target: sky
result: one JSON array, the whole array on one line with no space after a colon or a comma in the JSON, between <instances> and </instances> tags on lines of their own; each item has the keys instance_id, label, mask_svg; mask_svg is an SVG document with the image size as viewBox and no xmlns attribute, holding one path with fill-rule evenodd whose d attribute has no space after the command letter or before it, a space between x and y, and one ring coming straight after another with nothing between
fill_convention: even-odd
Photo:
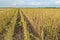
<instances>
[{"instance_id":1,"label":"sky","mask_svg":"<svg viewBox=\"0 0 60 40\"><path fill-rule=\"evenodd\" d=\"M0 0L0 7L60 7L60 0Z\"/></svg>"}]
</instances>

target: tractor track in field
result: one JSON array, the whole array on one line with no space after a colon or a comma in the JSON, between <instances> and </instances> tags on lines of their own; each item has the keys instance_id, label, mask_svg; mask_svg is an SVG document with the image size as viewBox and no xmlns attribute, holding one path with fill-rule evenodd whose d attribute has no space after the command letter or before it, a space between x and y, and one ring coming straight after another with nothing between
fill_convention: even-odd
<instances>
[{"instance_id":1,"label":"tractor track in field","mask_svg":"<svg viewBox=\"0 0 60 40\"><path fill-rule=\"evenodd\" d=\"M35 36L39 38L40 37L39 34L34 29L27 17L23 14L23 11L21 11L23 16L24 16L24 19L27 22L27 27L28 29L27 30L29 30L29 33L32 33ZM31 36L30 36L32 38ZM35 38L34 38L35 39ZM33 40L33 39L32 40Z\"/></svg>"},{"instance_id":2,"label":"tractor track in field","mask_svg":"<svg viewBox=\"0 0 60 40\"><path fill-rule=\"evenodd\" d=\"M14 33L13 38L13 40L24 40L24 36L23 25L17 24L19 23L21 19L21 16L18 8L17 20L16 21ZM21 11L22 13L23 18L24 16L24 22L25 20L27 24L27 28L29 29L26 29L30 32L28 33L31 33L37 37L39 37L39 35L35 32L37 31L34 31L33 27L27 18L23 13L23 11ZM30 36L31 38L31 40L36 39L34 37Z\"/></svg>"},{"instance_id":3,"label":"tractor track in field","mask_svg":"<svg viewBox=\"0 0 60 40\"><path fill-rule=\"evenodd\" d=\"M19 23L21 20L21 16L19 11L21 10L19 8L17 14L17 19L15 25L14 33L13 38L13 40L24 40L24 36L23 25L20 25ZM22 10L21 12L23 17L24 17L24 22L25 20L27 24L27 28L29 29L26 29L30 32L28 33L31 33L35 36L39 38L39 34L36 32L28 19L24 14ZM10 25L11 23L11 21L15 15L16 14L12 15L11 19L10 17L6 24L6 26ZM4 40L4 33L5 35L7 30L5 29L4 28L1 34L2 38L1 40ZM31 40L32 40L36 39L30 35ZM13 12L16 13L16 12L17 11ZM8 28L9 28L9 27L8 26ZM0 36L0 38L1 38L1 37Z\"/></svg>"},{"instance_id":4,"label":"tractor track in field","mask_svg":"<svg viewBox=\"0 0 60 40\"><path fill-rule=\"evenodd\" d=\"M23 28L22 25L19 24L20 20L21 22L21 18L20 13L18 8L17 20L16 21L14 33L13 38L13 40L24 40Z\"/></svg>"}]
</instances>

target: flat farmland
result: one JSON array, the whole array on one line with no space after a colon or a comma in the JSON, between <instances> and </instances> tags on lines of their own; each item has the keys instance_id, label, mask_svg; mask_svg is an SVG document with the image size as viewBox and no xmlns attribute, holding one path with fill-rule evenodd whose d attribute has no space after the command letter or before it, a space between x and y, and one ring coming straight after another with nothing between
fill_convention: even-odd
<instances>
[{"instance_id":1,"label":"flat farmland","mask_svg":"<svg viewBox=\"0 0 60 40\"><path fill-rule=\"evenodd\" d=\"M60 40L60 8L0 8L0 40Z\"/></svg>"}]
</instances>

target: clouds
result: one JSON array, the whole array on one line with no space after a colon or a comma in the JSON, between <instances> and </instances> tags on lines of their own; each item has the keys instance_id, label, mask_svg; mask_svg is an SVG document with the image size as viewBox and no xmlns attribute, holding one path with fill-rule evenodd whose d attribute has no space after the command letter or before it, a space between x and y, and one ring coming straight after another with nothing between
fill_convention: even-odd
<instances>
[{"instance_id":1,"label":"clouds","mask_svg":"<svg viewBox=\"0 0 60 40\"><path fill-rule=\"evenodd\" d=\"M29 7L27 6L32 7L40 7L45 6L43 7L54 6L60 6L60 0L7 0L3 1L5 0L0 0L0 6L5 6L18 7Z\"/></svg>"},{"instance_id":2,"label":"clouds","mask_svg":"<svg viewBox=\"0 0 60 40\"><path fill-rule=\"evenodd\" d=\"M42 6L42 5L46 6L50 5L50 2L46 1L41 1L43 2L37 1L31 1L33 0L29 1L21 0L22 1L17 1L14 3L12 4L16 6L16 5L23 6Z\"/></svg>"},{"instance_id":3,"label":"clouds","mask_svg":"<svg viewBox=\"0 0 60 40\"><path fill-rule=\"evenodd\" d=\"M41 3L39 2L30 2L31 5L41 5Z\"/></svg>"},{"instance_id":4,"label":"clouds","mask_svg":"<svg viewBox=\"0 0 60 40\"><path fill-rule=\"evenodd\" d=\"M56 5L60 5L60 0L56 0Z\"/></svg>"},{"instance_id":5,"label":"clouds","mask_svg":"<svg viewBox=\"0 0 60 40\"><path fill-rule=\"evenodd\" d=\"M21 1L17 3L16 1L17 5L25 7L23 6L35 6L33 7L38 6L38 7L41 6L54 6L55 5L55 1L53 0L19 0Z\"/></svg>"}]
</instances>

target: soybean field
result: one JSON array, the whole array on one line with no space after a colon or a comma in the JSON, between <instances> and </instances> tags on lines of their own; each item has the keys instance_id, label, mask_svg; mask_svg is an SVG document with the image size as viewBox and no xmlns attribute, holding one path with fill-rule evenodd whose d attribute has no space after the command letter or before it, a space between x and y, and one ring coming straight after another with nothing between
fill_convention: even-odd
<instances>
[{"instance_id":1,"label":"soybean field","mask_svg":"<svg viewBox=\"0 0 60 40\"><path fill-rule=\"evenodd\" d=\"M0 8L0 40L60 40L60 8Z\"/></svg>"}]
</instances>

